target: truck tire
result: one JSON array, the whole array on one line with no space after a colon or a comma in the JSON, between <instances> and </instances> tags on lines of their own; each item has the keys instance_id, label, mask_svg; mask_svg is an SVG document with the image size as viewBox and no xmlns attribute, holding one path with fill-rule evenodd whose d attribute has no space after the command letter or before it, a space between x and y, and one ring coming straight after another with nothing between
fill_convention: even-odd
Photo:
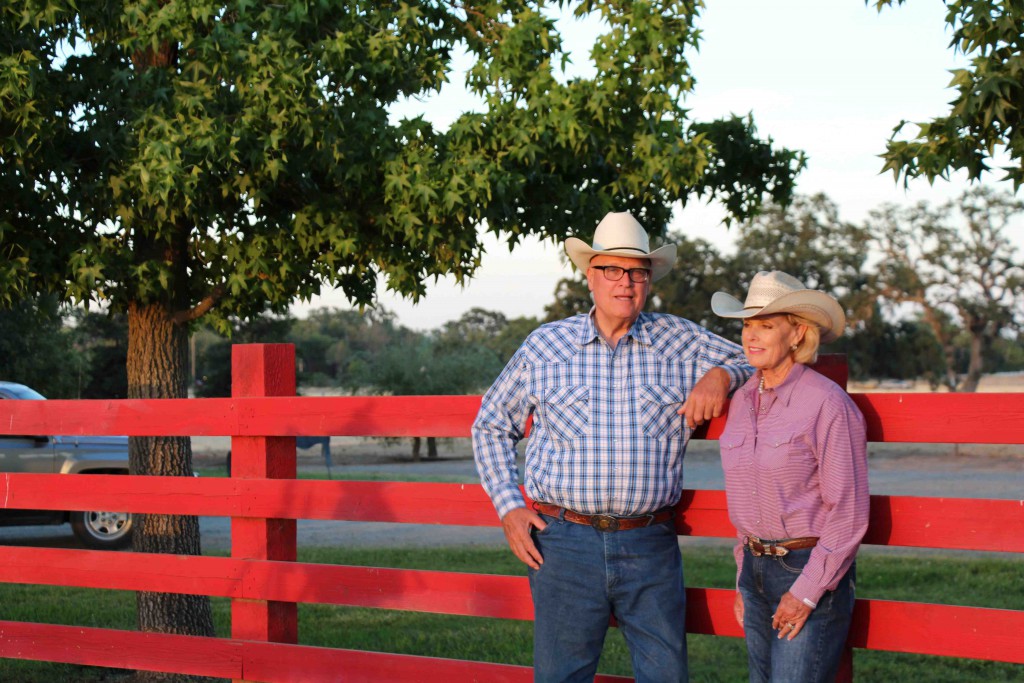
<instances>
[{"instance_id":1,"label":"truck tire","mask_svg":"<svg viewBox=\"0 0 1024 683\"><path fill-rule=\"evenodd\" d=\"M75 511L70 513L70 519L73 531L77 538L87 547L100 550L108 550L124 548L130 544L133 521L131 513L120 513L100 511L91 511L87 512Z\"/></svg>"}]
</instances>

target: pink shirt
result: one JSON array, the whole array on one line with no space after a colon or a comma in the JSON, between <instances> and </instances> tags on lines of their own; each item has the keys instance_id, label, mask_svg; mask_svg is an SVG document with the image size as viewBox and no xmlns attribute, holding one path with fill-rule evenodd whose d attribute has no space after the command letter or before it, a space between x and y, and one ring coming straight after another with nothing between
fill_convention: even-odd
<instances>
[{"instance_id":1,"label":"pink shirt","mask_svg":"<svg viewBox=\"0 0 1024 683\"><path fill-rule=\"evenodd\" d=\"M851 564L868 526L869 500L865 423L862 414L844 390L831 380L798 363L778 388L766 389L758 402L759 372L734 394L720 445L730 520L737 529L739 541L734 549L739 573L742 567L742 539L747 534L770 540L812 536L819 538L807 564L789 591L798 599L815 605L825 592L834 589Z\"/></svg>"}]
</instances>

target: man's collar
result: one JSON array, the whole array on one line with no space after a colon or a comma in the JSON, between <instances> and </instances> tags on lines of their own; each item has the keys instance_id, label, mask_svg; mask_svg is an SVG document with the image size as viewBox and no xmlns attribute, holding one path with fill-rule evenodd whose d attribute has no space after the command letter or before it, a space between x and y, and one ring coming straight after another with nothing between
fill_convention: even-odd
<instances>
[{"instance_id":1,"label":"man's collar","mask_svg":"<svg viewBox=\"0 0 1024 683\"><path fill-rule=\"evenodd\" d=\"M632 337L644 345L650 345L651 341L648 325L649 319L647 313L641 312L622 338ZM581 346L601 338L601 336L594 321L594 317L596 310L596 306L593 306L588 314L580 333L579 342Z\"/></svg>"}]
</instances>

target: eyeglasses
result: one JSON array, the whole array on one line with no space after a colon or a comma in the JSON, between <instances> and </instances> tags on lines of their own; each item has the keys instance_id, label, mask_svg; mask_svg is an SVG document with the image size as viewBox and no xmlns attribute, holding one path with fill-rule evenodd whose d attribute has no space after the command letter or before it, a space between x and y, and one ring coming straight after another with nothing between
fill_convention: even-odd
<instances>
[{"instance_id":1,"label":"eyeglasses","mask_svg":"<svg viewBox=\"0 0 1024 683\"><path fill-rule=\"evenodd\" d=\"M617 281L621 279L624 273L628 272L630 281L634 283L645 283L649 281L651 274L651 269L637 268L626 269L618 266L608 265L603 266L591 266L592 268L603 271L604 277L608 280L613 281Z\"/></svg>"}]
</instances>

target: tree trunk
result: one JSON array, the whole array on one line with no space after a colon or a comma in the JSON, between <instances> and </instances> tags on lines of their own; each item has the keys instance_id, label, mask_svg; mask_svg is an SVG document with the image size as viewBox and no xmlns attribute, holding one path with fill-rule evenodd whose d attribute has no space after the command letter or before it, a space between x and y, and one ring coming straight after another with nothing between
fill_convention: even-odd
<instances>
[{"instance_id":1,"label":"tree trunk","mask_svg":"<svg viewBox=\"0 0 1024 683\"><path fill-rule=\"evenodd\" d=\"M187 390L188 329L186 325L173 323L165 306L132 304L128 310L129 338L127 366L129 399L186 398ZM137 592L138 628L143 631L210 636L215 635L209 598L205 596ZM198 520L196 516L139 514L134 521L133 550L137 552L200 555L200 537ZM131 437L129 441L130 470L133 475L193 476L190 437ZM139 672L136 680L188 680L181 677L168 678L166 674Z\"/></svg>"},{"instance_id":2,"label":"tree trunk","mask_svg":"<svg viewBox=\"0 0 1024 683\"><path fill-rule=\"evenodd\" d=\"M950 392L957 392L959 384L956 369L956 364L955 347L952 341L943 344L943 350L946 361L945 384L947 388Z\"/></svg>"},{"instance_id":3,"label":"tree trunk","mask_svg":"<svg viewBox=\"0 0 1024 683\"><path fill-rule=\"evenodd\" d=\"M974 333L971 338L969 362L967 375L961 388L962 392L976 392L983 372L984 355L988 345L983 334Z\"/></svg>"},{"instance_id":4,"label":"tree trunk","mask_svg":"<svg viewBox=\"0 0 1024 683\"><path fill-rule=\"evenodd\" d=\"M427 437L428 459L437 459L438 455L437 450L437 442L436 437Z\"/></svg>"},{"instance_id":5,"label":"tree trunk","mask_svg":"<svg viewBox=\"0 0 1024 683\"><path fill-rule=\"evenodd\" d=\"M412 441L412 460L416 462L420 462L421 438L419 437L414 437Z\"/></svg>"}]
</instances>

